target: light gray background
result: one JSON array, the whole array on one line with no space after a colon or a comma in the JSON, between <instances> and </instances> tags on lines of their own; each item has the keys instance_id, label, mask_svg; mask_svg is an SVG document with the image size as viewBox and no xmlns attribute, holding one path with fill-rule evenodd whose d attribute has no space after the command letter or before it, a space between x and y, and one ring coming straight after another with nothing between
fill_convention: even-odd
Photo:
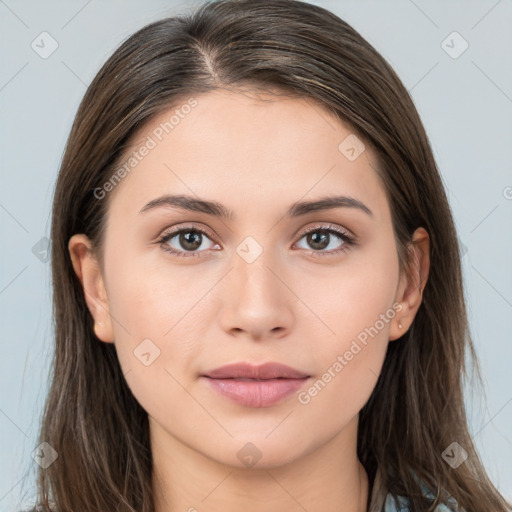
<instances>
[{"instance_id":1,"label":"light gray background","mask_svg":"<svg viewBox=\"0 0 512 512\"><path fill-rule=\"evenodd\" d=\"M460 238L466 249L463 262L471 326L486 383L486 398L468 386L466 400L472 435L494 483L508 499L512 499L512 270L512 0L490 1L322 1L312 2L329 9L351 24L384 55L410 90L425 125L450 198ZM0 370L0 511L14 511L32 498L36 463L31 456L36 444L39 416L47 388L47 375L52 348L50 272L49 262L44 261L44 241L35 255L32 247L49 234L51 198L62 153L79 101L99 67L127 36L151 21L186 10L202 2L144 1L68 1L0 0L1 59L0 76L1 156L0 220L1 231L0 316L1 347ZM59 43L56 51L44 60L30 45L45 30ZM454 35L441 44L455 30L470 46L455 59L465 43Z\"/></svg>"}]
</instances>

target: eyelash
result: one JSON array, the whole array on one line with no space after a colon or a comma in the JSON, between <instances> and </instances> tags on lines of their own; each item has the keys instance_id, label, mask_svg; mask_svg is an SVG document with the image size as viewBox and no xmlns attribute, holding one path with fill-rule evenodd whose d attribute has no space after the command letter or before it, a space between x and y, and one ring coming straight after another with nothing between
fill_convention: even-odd
<instances>
[{"instance_id":1,"label":"eyelash","mask_svg":"<svg viewBox=\"0 0 512 512\"><path fill-rule=\"evenodd\" d=\"M311 233L318 232L333 234L341 239L344 243L339 249L328 251L309 251L314 257L335 256L346 251L352 246L356 245L355 239L347 233L332 225L328 224L314 227L302 233L299 239L300 240L305 236ZM193 226L188 226L172 231L163 233L157 241L163 250L173 255L180 257L202 257L201 252L193 251L178 251L168 246L166 242L183 232L196 232L205 235L209 238L214 238L211 234L203 229Z\"/></svg>"}]
</instances>

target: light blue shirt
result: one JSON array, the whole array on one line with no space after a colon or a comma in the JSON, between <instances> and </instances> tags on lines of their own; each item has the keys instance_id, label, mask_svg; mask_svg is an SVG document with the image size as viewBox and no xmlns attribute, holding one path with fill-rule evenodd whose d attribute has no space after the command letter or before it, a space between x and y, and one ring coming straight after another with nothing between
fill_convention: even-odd
<instances>
[{"instance_id":1,"label":"light blue shirt","mask_svg":"<svg viewBox=\"0 0 512 512\"><path fill-rule=\"evenodd\" d=\"M384 508L384 512L411 512L409 505L408 499L403 497L398 497L399 503L399 508L396 507L394 498L389 494L386 499ZM452 498L453 507L449 507L443 504L437 506L434 512L456 512L455 502Z\"/></svg>"}]
</instances>

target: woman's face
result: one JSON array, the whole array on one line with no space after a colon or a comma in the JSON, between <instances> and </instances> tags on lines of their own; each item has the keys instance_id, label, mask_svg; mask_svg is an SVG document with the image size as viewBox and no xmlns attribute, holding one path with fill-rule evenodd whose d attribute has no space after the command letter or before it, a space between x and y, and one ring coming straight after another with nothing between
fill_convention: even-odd
<instances>
[{"instance_id":1,"label":"woman's face","mask_svg":"<svg viewBox=\"0 0 512 512\"><path fill-rule=\"evenodd\" d=\"M122 369L133 394L149 414L153 439L185 446L216 461L235 466L275 467L310 453L327 444L346 444L356 433L358 413L370 397L380 372L389 340L399 337L406 327L399 331L402 286L389 206L372 151L353 135L350 129L318 105L304 99L276 98L216 91L194 97L159 116L142 130L126 155L124 171L118 172L119 183L111 182L95 192L99 200L110 201L100 284L106 295L91 291L87 300L96 321L104 323L96 331L101 341L114 341ZM255 366L271 362L287 365L301 373L293 379L279 371L267 382L256 381L242 373L221 380L205 376L222 366L240 362ZM307 207L325 198L343 197L334 208ZM187 197L180 207L170 199L176 195ZM200 206L202 201L214 202L216 206Z\"/></svg>"}]
</instances>

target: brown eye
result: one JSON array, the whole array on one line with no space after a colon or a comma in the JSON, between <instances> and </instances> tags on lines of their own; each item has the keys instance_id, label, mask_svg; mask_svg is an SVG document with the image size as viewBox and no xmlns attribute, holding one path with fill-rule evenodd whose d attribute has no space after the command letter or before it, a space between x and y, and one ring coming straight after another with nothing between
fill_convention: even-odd
<instances>
[{"instance_id":1,"label":"brown eye","mask_svg":"<svg viewBox=\"0 0 512 512\"><path fill-rule=\"evenodd\" d=\"M325 231L318 230L314 232L306 234L308 244L315 250L321 250L325 249L328 245L330 240L331 235Z\"/></svg>"},{"instance_id":2,"label":"brown eye","mask_svg":"<svg viewBox=\"0 0 512 512\"><path fill-rule=\"evenodd\" d=\"M302 247L305 249L310 250L311 254L321 256L336 255L347 250L351 245L355 245L354 239L348 234L333 226L329 225L330 226L324 226L316 227L302 234L301 239L305 238L308 247ZM325 250L331 245L331 250Z\"/></svg>"},{"instance_id":3,"label":"brown eye","mask_svg":"<svg viewBox=\"0 0 512 512\"><path fill-rule=\"evenodd\" d=\"M201 256L201 254L204 250L199 251L205 239L209 239L208 233L196 227L189 227L173 231L169 233L164 233L163 235L158 241L162 249L174 255L188 257Z\"/></svg>"},{"instance_id":4,"label":"brown eye","mask_svg":"<svg viewBox=\"0 0 512 512\"><path fill-rule=\"evenodd\" d=\"M178 236L179 244L186 250L192 251L197 249L201 246L202 240L202 234L196 231L182 231Z\"/></svg>"}]
</instances>

